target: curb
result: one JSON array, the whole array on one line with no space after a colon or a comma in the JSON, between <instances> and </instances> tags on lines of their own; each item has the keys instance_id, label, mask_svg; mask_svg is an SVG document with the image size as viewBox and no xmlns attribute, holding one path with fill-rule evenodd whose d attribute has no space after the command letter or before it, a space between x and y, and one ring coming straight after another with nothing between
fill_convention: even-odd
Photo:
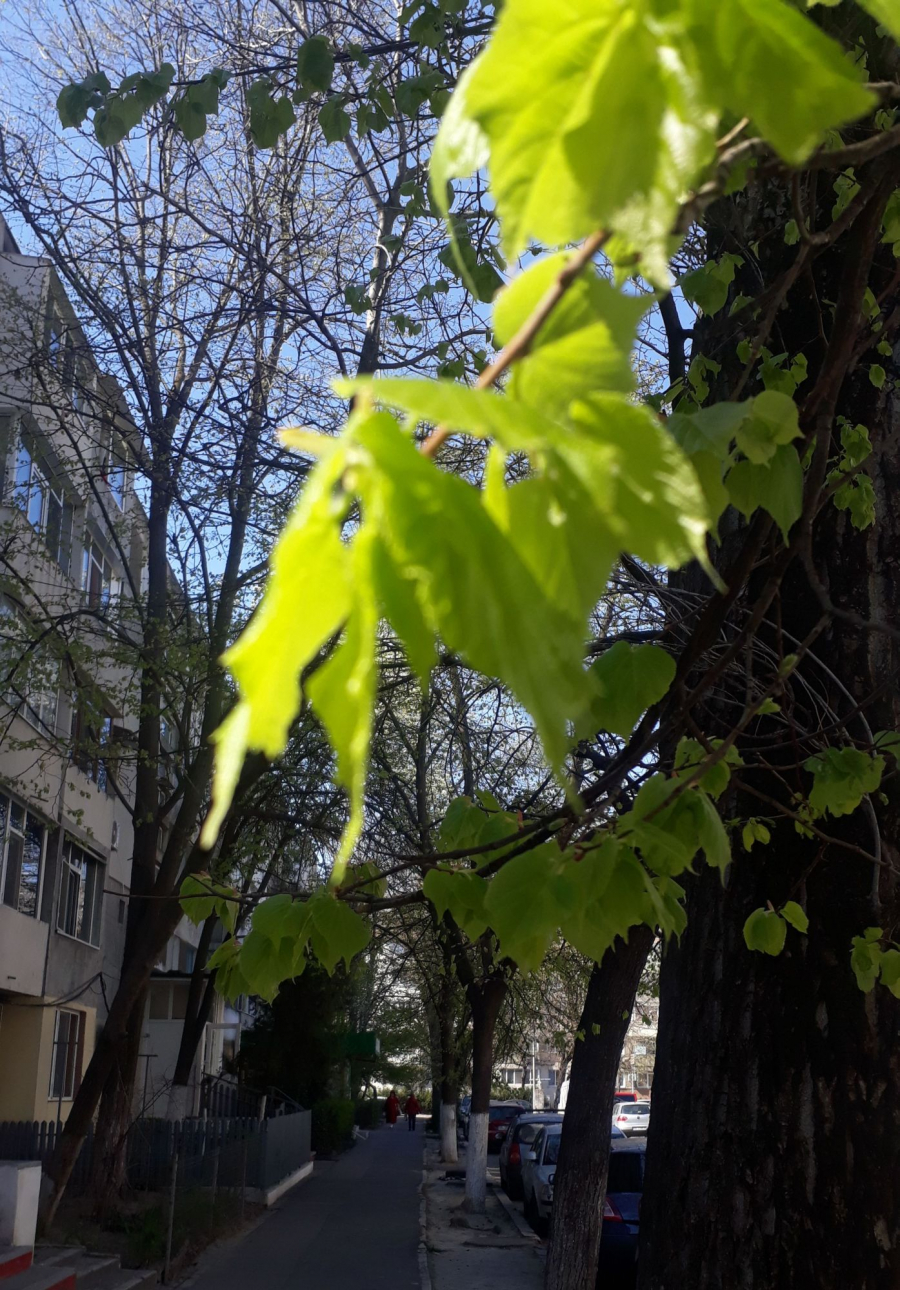
<instances>
[{"instance_id":1,"label":"curb","mask_svg":"<svg viewBox=\"0 0 900 1290\"><path fill-rule=\"evenodd\" d=\"M531 1245L536 1249L540 1247L542 1243L540 1238L527 1223L523 1216L506 1194L501 1187L492 1184L491 1189L494 1195L513 1222L522 1237L528 1240Z\"/></svg>"},{"instance_id":2,"label":"curb","mask_svg":"<svg viewBox=\"0 0 900 1290\"><path fill-rule=\"evenodd\" d=\"M419 1208L419 1240L417 1251L420 1286L420 1290L433 1290L433 1285L427 1253L427 1209L426 1186L427 1171L425 1165L427 1145L423 1149L423 1164L421 1181L418 1188L420 1201Z\"/></svg>"}]
</instances>

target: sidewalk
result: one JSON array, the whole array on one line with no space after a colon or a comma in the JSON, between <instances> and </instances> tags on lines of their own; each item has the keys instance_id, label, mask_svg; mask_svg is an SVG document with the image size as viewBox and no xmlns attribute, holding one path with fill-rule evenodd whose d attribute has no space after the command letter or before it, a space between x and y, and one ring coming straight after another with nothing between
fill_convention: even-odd
<instances>
[{"instance_id":1,"label":"sidewalk","mask_svg":"<svg viewBox=\"0 0 900 1290\"><path fill-rule=\"evenodd\" d=\"M410 1133L399 1124L395 1129L379 1128L334 1162L316 1162L312 1177L284 1197L248 1234L210 1251L183 1285L194 1290L419 1290L419 1186L421 1181L423 1132Z\"/></svg>"},{"instance_id":2,"label":"sidewalk","mask_svg":"<svg viewBox=\"0 0 900 1290\"><path fill-rule=\"evenodd\" d=\"M532 1236L523 1234L524 1224L518 1227L489 1185L485 1216L468 1216L462 1208L464 1179L447 1178L448 1167L439 1162L437 1138L429 1138L425 1147L424 1197L427 1258L433 1290L542 1290L544 1261L540 1242ZM465 1145L460 1143L460 1164L450 1167L450 1173L465 1174ZM489 1184L500 1176L488 1167ZM489 1166L496 1162L496 1157L489 1157Z\"/></svg>"}]
</instances>

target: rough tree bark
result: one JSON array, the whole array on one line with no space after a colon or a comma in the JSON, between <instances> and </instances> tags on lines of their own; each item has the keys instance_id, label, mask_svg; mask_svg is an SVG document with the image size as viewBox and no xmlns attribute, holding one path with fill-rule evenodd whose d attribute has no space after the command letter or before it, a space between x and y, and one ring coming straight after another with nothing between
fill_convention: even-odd
<instances>
[{"instance_id":1,"label":"rough tree bark","mask_svg":"<svg viewBox=\"0 0 900 1290\"><path fill-rule=\"evenodd\" d=\"M545 1290L593 1290L597 1282L597 1265L610 1145L612 1111L616 1075L640 977L654 938L648 927L632 928L627 944L617 941L591 975L574 1051L559 1155L554 1184L554 1203L545 1278Z\"/></svg>"},{"instance_id":2,"label":"rough tree bark","mask_svg":"<svg viewBox=\"0 0 900 1290\"><path fill-rule=\"evenodd\" d=\"M640 1263L641 1290L790 1290L811 1285L820 1290L896 1290L900 1282L900 1083L900 1003L880 984L870 995L860 992L850 967L851 938L874 925L893 933L900 921L900 793L894 775L883 783L883 795L846 818L821 822L827 833L875 856L874 863L838 844L802 837L784 817L772 828L772 844L735 857L724 887L710 870L689 885L688 926L679 946L669 945L662 965L660 1024ZM900 607L900 409L895 395L876 393L856 358L864 289L883 295L886 312L896 303L895 266L877 250L883 201L877 195L830 255L822 257L779 318L778 349L807 352L813 382L822 384L815 428L829 436L835 410L869 426L874 452L865 465L877 497L877 524L861 533L828 501L817 518L806 563L793 563L763 636L786 654L822 618L824 598L811 586L808 568L817 569L827 595L845 617L833 618L801 665L800 724L839 744L842 731L864 745L871 730L900 728L898 691ZM789 899L802 904L811 920L807 937L789 930L786 949L776 958L746 950L741 929L751 910ZM776 774L747 778L747 785L784 802L785 792L809 785L797 764L807 754L782 735L765 750ZM759 799L744 791L737 797L734 814L770 814ZM817 311L828 299L838 301L833 315ZM856 626L874 619L888 631Z\"/></svg>"},{"instance_id":3,"label":"rough tree bark","mask_svg":"<svg viewBox=\"0 0 900 1290\"><path fill-rule=\"evenodd\" d=\"M498 1016L508 987L505 977L497 975L471 982L466 989L472 1012L473 1039L472 1090L466 1163L465 1208L471 1213L484 1213L486 1201L486 1180L489 1108L492 1079L494 1033Z\"/></svg>"}]
</instances>

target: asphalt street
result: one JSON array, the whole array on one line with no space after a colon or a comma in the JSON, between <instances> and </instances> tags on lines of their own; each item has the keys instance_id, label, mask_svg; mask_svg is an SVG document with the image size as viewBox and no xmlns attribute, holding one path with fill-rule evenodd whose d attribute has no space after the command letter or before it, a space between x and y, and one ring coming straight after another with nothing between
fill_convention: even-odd
<instances>
[{"instance_id":1,"label":"asphalt street","mask_svg":"<svg viewBox=\"0 0 900 1290\"><path fill-rule=\"evenodd\" d=\"M248 1235L210 1252L188 1284L192 1290L382 1290L418 1290L419 1186L422 1175L422 1120L417 1132L409 1133L404 1119L392 1129L382 1125L334 1162L317 1162L312 1177L287 1194Z\"/></svg>"}]
</instances>

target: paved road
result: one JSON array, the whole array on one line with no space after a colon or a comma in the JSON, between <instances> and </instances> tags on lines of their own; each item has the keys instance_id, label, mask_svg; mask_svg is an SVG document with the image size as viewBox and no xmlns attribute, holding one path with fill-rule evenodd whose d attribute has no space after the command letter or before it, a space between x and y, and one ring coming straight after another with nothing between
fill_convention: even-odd
<instances>
[{"instance_id":1,"label":"paved road","mask_svg":"<svg viewBox=\"0 0 900 1290\"><path fill-rule=\"evenodd\" d=\"M201 1264L199 1274L188 1283L195 1290L418 1290L419 1187L422 1171L422 1129L412 1134L402 1120L392 1131L385 1126L375 1130L337 1161L317 1163L312 1177L289 1193L248 1236L220 1248Z\"/></svg>"}]
</instances>

